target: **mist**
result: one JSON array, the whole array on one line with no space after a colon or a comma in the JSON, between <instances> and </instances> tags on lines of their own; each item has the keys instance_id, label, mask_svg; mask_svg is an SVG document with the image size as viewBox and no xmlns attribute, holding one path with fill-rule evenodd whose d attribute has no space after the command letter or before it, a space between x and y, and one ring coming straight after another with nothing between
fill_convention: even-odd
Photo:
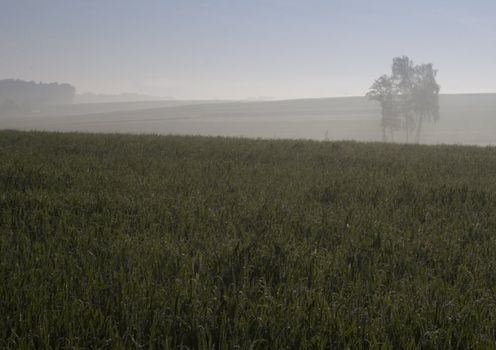
<instances>
[{"instance_id":1,"label":"mist","mask_svg":"<svg viewBox=\"0 0 496 350\"><path fill-rule=\"evenodd\" d=\"M138 3L112 0L103 2L50 0L42 3L31 1L7 2L0 13L2 62L0 69L0 129L143 133L327 140L381 141L488 145L493 143L496 96L496 45L492 42L496 36L495 5L491 2L420 2L398 6L396 2L385 0L372 3L365 1L285 1L238 3L219 1L204 3L171 1ZM420 117L419 104L411 109L411 116L399 113L394 125L384 126L384 111L379 100L364 97L379 76L389 74L392 58L407 55L419 66L431 64L437 73L436 118ZM47 86L66 88L64 98L47 92ZM400 89L396 87L396 100L406 92ZM419 132L412 131L418 123ZM33 89L19 88L23 84Z\"/></svg>"}]
</instances>

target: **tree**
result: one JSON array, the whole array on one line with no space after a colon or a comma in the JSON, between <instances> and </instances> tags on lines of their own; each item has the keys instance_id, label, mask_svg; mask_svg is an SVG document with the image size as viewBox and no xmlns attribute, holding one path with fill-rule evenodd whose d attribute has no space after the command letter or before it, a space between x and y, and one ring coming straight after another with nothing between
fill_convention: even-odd
<instances>
[{"instance_id":1,"label":"tree","mask_svg":"<svg viewBox=\"0 0 496 350\"><path fill-rule=\"evenodd\" d=\"M366 96L371 100L379 102L381 107L381 113L382 117L381 121L381 125L383 141L387 141L387 131L389 128L391 139L392 141L394 138L394 131L399 128L399 121L394 99L395 99L394 83L392 79L386 75L383 75L374 82Z\"/></svg>"},{"instance_id":2,"label":"tree","mask_svg":"<svg viewBox=\"0 0 496 350\"><path fill-rule=\"evenodd\" d=\"M406 131L406 142L409 142L410 136L416 129L415 137L415 141L419 143L423 123L425 120L437 122L439 119L439 106L438 97L440 88L435 79L437 72L431 64L414 65L413 61L406 56L394 58L391 70L391 76L384 75L375 81L367 94L368 99L380 102L381 108L381 113L382 117L381 121L383 140L387 142L386 132L389 128L391 135L391 140L393 140L393 132L401 127Z\"/></svg>"},{"instance_id":3,"label":"tree","mask_svg":"<svg viewBox=\"0 0 496 350\"><path fill-rule=\"evenodd\" d=\"M7 108L11 108L12 102L23 109L32 110L46 105L55 104L68 104L73 103L75 92L75 88L69 84L49 83L38 83L31 81L16 80L10 79L6 79L4 80L0 80L0 105L7 102Z\"/></svg>"},{"instance_id":4,"label":"tree","mask_svg":"<svg viewBox=\"0 0 496 350\"><path fill-rule=\"evenodd\" d=\"M406 56L393 58L392 70L392 74L391 78L395 87L397 95L395 99L396 100L398 112L400 116L402 128L406 131L406 142L408 142L410 133L412 132L415 125L412 113L412 107L413 103L412 98L412 92L414 84L414 63Z\"/></svg>"},{"instance_id":5,"label":"tree","mask_svg":"<svg viewBox=\"0 0 496 350\"><path fill-rule=\"evenodd\" d=\"M413 111L416 117L416 129L417 129L415 141L418 143L420 140L421 131L424 120L437 122L440 118L439 109L439 95L440 87L437 83L435 78L437 73L432 64L423 64L415 67L414 78L414 83L412 93Z\"/></svg>"}]
</instances>

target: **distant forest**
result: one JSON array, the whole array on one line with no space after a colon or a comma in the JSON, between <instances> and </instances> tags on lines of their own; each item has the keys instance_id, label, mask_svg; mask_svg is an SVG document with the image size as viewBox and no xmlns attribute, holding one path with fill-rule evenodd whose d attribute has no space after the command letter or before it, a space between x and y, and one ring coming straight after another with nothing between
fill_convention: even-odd
<instances>
[{"instance_id":1,"label":"distant forest","mask_svg":"<svg viewBox=\"0 0 496 350\"><path fill-rule=\"evenodd\" d=\"M41 107L46 105L57 104L68 104L73 103L76 89L71 84L49 83L37 83L33 81L25 81L17 79L0 80L0 113L7 114L14 114L19 113L32 112Z\"/></svg>"}]
</instances>

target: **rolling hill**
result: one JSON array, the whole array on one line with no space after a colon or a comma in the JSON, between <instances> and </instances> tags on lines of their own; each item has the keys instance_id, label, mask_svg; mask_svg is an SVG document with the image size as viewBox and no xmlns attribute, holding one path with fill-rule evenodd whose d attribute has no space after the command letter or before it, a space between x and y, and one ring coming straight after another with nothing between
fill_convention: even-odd
<instances>
[{"instance_id":1,"label":"rolling hill","mask_svg":"<svg viewBox=\"0 0 496 350\"><path fill-rule=\"evenodd\" d=\"M14 118L4 118L0 120L0 129L135 133L143 133L246 137L255 138L286 138L373 141L381 141L379 107L364 97L345 97L343 98L327 98L254 102L178 101L142 102L131 103L79 105L60 107L45 111L41 114ZM441 121L436 124L426 124L422 138L422 143L475 144L481 145L494 144L496 137L496 94L440 95ZM405 136L398 132L396 141L403 142Z\"/></svg>"}]
</instances>

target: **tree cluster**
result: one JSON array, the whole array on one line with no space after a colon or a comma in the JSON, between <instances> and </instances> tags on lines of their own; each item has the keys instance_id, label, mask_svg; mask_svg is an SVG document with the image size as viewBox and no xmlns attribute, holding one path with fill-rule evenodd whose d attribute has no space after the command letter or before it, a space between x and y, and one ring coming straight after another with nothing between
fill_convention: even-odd
<instances>
[{"instance_id":1,"label":"tree cluster","mask_svg":"<svg viewBox=\"0 0 496 350\"><path fill-rule=\"evenodd\" d=\"M75 92L75 88L69 84L49 83L37 83L33 81L28 81L9 79L4 80L0 80L0 112L7 113L26 112L30 112L45 105L56 104L68 104L73 103Z\"/></svg>"},{"instance_id":2,"label":"tree cluster","mask_svg":"<svg viewBox=\"0 0 496 350\"><path fill-rule=\"evenodd\" d=\"M391 75L384 75L375 80L366 96L370 99L380 103L382 117L381 122L383 141L394 141L394 133L399 130L404 130L407 142L414 136L415 142L419 142L423 123L427 121L437 122L439 118L439 95L440 87L436 81L437 70L434 69L432 64L425 64L415 65L407 56L393 58Z\"/></svg>"}]
</instances>

